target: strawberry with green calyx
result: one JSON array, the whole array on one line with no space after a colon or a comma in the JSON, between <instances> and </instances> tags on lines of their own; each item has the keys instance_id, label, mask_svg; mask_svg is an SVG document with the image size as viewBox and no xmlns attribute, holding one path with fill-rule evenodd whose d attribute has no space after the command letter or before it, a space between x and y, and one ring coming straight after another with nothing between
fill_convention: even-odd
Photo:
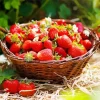
<instances>
[{"instance_id":1,"label":"strawberry with green calyx","mask_svg":"<svg viewBox=\"0 0 100 100\"><path fill-rule=\"evenodd\" d=\"M32 53L28 52L25 54L24 60L28 62L33 61L34 58Z\"/></svg>"},{"instance_id":2,"label":"strawberry with green calyx","mask_svg":"<svg viewBox=\"0 0 100 100\"><path fill-rule=\"evenodd\" d=\"M87 51L85 47L81 44L79 44L76 42L74 42L70 48L68 50L68 54L74 58L75 57L81 56L82 55L86 53Z\"/></svg>"},{"instance_id":3,"label":"strawberry with green calyx","mask_svg":"<svg viewBox=\"0 0 100 100\"><path fill-rule=\"evenodd\" d=\"M92 42L88 39L84 39L86 40L82 40L81 43L82 44L83 44L86 49L89 50L92 48Z\"/></svg>"},{"instance_id":4,"label":"strawberry with green calyx","mask_svg":"<svg viewBox=\"0 0 100 100\"><path fill-rule=\"evenodd\" d=\"M90 34L89 30L85 30L80 34L82 38L83 39L88 39Z\"/></svg>"},{"instance_id":5,"label":"strawberry with green calyx","mask_svg":"<svg viewBox=\"0 0 100 100\"><path fill-rule=\"evenodd\" d=\"M27 37L29 40L33 40L35 37L36 32L35 32L30 29L27 33Z\"/></svg>"},{"instance_id":6,"label":"strawberry with green calyx","mask_svg":"<svg viewBox=\"0 0 100 100\"><path fill-rule=\"evenodd\" d=\"M63 56L61 57L66 57L67 55L66 51L64 49L60 47L56 47L54 50L56 54L57 53L59 55Z\"/></svg>"},{"instance_id":7,"label":"strawberry with green calyx","mask_svg":"<svg viewBox=\"0 0 100 100\"><path fill-rule=\"evenodd\" d=\"M66 30L71 31L73 28L71 24L67 24L66 26Z\"/></svg>"},{"instance_id":8,"label":"strawberry with green calyx","mask_svg":"<svg viewBox=\"0 0 100 100\"><path fill-rule=\"evenodd\" d=\"M48 31L49 33L48 34L51 40L52 40L58 35L58 31L57 28L49 28Z\"/></svg>"},{"instance_id":9,"label":"strawberry with green calyx","mask_svg":"<svg viewBox=\"0 0 100 100\"><path fill-rule=\"evenodd\" d=\"M42 36L43 36L42 34L41 37L38 38L41 38L41 42L44 42L48 40L48 36L46 35L45 37L45 34L43 38Z\"/></svg>"},{"instance_id":10,"label":"strawberry with green calyx","mask_svg":"<svg viewBox=\"0 0 100 100\"><path fill-rule=\"evenodd\" d=\"M62 56L57 53L54 54L54 59L57 60L61 60L62 58Z\"/></svg>"},{"instance_id":11,"label":"strawberry with green calyx","mask_svg":"<svg viewBox=\"0 0 100 100\"><path fill-rule=\"evenodd\" d=\"M21 33L22 31L21 27L17 24L12 24L14 25L10 26L10 33L14 34L15 33Z\"/></svg>"},{"instance_id":12,"label":"strawberry with green calyx","mask_svg":"<svg viewBox=\"0 0 100 100\"><path fill-rule=\"evenodd\" d=\"M32 82L27 82L29 81L25 82L23 81L19 83L19 85L18 90L20 95L24 97L26 97L34 95L35 91L36 93L36 88L34 83Z\"/></svg>"},{"instance_id":13,"label":"strawberry with green calyx","mask_svg":"<svg viewBox=\"0 0 100 100\"><path fill-rule=\"evenodd\" d=\"M7 34L5 37L5 39L6 43L11 44L12 44L11 35L12 34Z\"/></svg>"},{"instance_id":14,"label":"strawberry with green calyx","mask_svg":"<svg viewBox=\"0 0 100 100\"><path fill-rule=\"evenodd\" d=\"M43 61L53 60L54 59L53 54L51 49L44 49L40 51L37 53L37 56L38 60Z\"/></svg>"},{"instance_id":15,"label":"strawberry with green calyx","mask_svg":"<svg viewBox=\"0 0 100 100\"><path fill-rule=\"evenodd\" d=\"M14 44L14 42L17 43L21 42L22 40L22 38L20 34L16 33L12 34L11 35L11 40Z\"/></svg>"},{"instance_id":16,"label":"strawberry with green calyx","mask_svg":"<svg viewBox=\"0 0 100 100\"><path fill-rule=\"evenodd\" d=\"M58 46L66 49L66 48L70 48L72 46L72 42L70 38L68 36L64 35L63 35L59 37L58 36L57 42Z\"/></svg>"}]
</instances>

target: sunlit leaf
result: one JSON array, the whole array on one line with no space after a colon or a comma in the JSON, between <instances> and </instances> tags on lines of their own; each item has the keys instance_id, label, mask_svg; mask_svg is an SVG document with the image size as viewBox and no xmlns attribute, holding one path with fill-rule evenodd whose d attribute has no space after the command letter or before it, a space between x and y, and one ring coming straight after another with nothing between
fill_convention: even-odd
<instances>
[{"instance_id":1,"label":"sunlit leaf","mask_svg":"<svg viewBox=\"0 0 100 100\"><path fill-rule=\"evenodd\" d=\"M5 9L9 10L11 7L11 0L4 0L4 5Z\"/></svg>"},{"instance_id":2,"label":"sunlit leaf","mask_svg":"<svg viewBox=\"0 0 100 100\"><path fill-rule=\"evenodd\" d=\"M9 27L8 26L8 20L4 18L0 18L0 26L4 27L5 28Z\"/></svg>"},{"instance_id":3,"label":"sunlit leaf","mask_svg":"<svg viewBox=\"0 0 100 100\"><path fill-rule=\"evenodd\" d=\"M11 4L13 8L18 9L20 5L20 0L12 0Z\"/></svg>"}]
</instances>

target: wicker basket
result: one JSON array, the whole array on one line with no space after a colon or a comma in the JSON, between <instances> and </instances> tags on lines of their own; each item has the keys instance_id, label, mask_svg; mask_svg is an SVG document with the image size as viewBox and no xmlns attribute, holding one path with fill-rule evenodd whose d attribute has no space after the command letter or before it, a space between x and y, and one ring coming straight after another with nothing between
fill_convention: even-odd
<instances>
[{"instance_id":1,"label":"wicker basket","mask_svg":"<svg viewBox=\"0 0 100 100\"><path fill-rule=\"evenodd\" d=\"M74 77L75 77L81 74L83 69L90 58L94 52L97 48L99 43L97 38L92 30L90 30L91 32L91 39L93 43L93 47L84 55L76 58L73 58L69 60L65 60L55 61L57 60L49 61L38 61L36 60L32 62L27 62L19 58L9 51L9 50L6 45L5 41L0 41L2 50L4 54L17 70L19 74L23 77L26 77L36 79L50 80L57 81L62 81L63 78L61 77L65 76L68 79ZM6 31L1 28L0 29L4 32ZM69 20L68 23L71 23Z\"/></svg>"}]
</instances>

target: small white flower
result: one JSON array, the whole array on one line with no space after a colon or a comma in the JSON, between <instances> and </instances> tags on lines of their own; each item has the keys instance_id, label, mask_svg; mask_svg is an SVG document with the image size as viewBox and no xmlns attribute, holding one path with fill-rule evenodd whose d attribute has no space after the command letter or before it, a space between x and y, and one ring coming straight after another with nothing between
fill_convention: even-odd
<instances>
[{"instance_id":1,"label":"small white flower","mask_svg":"<svg viewBox=\"0 0 100 100\"><path fill-rule=\"evenodd\" d=\"M32 32L37 32L38 30L38 28L34 28L33 27Z\"/></svg>"},{"instance_id":2,"label":"small white flower","mask_svg":"<svg viewBox=\"0 0 100 100\"><path fill-rule=\"evenodd\" d=\"M79 32L78 31L78 27L75 25L74 24L72 28L75 33Z\"/></svg>"},{"instance_id":3,"label":"small white flower","mask_svg":"<svg viewBox=\"0 0 100 100\"><path fill-rule=\"evenodd\" d=\"M51 23L52 21L50 17L46 18L45 17L46 22Z\"/></svg>"},{"instance_id":4,"label":"small white flower","mask_svg":"<svg viewBox=\"0 0 100 100\"><path fill-rule=\"evenodd\" d=\"M89 30L84 30L83 33L84 34L87 36L89 36L90 33Z\"/></svg>"}]
</instances>

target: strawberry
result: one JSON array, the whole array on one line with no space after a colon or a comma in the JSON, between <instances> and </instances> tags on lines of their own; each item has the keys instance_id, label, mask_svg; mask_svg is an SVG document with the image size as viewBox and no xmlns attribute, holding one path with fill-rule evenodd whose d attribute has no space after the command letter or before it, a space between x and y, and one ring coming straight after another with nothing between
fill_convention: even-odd
<instances>
[{"instance_id":1,"label":"strawberry","mask_svg":"<svg viewBox=\"0 0 100 100\"><path fill-rule=\"evenodd\" d=\"M8 44L12 44L11 38L11 34L7 34L5 38L5 40Z\"/></svg>"},{"instance_id":2,"label":"strawberry","mask_svg":"<svg viewBox=\"0 0 100 100\"><path fill-rule=\"evenodd\" d=\"M53 45L51 40L48 40L44 41L44 47L52 50Z\"/></svg>"},{"instance_id":3,"label":"strawberry","mask_svg":"<svg viewBox=\"0 0 100 100\"><path fill-rule=\"evenodd\" d=\"M31 43L31 47L33 51L38 52L43 49L43 43L40 41L34 41Z\"/></svg>"},{"instance_id":4,"label":"strawberry","mask_svg":"<svg viewBox=\"0 0 100 100\"><path fill-rule=\"evenodd\" d=\"M68 54L74 58L75 57L81 56L82 55L86 53L87 52L86 48L82 45L81 44L73 43L73 44L68 50Z\"/></svg>"},{"instance_id":5,"label":"strawberry","mask_svg":"<svg viewBox=\"0 0 100 100\"><path fill-rule=\"evenodd\" d=\"M16 54L14 53L19 53L19 52L21 48L20 44L16 43L14 43L10 46L9 50L13 53Z\"/></svg>"},{"instance_id":6,"label":"strawberry","mask_svg":"<svg viewBox=\"0 0 100 100\"><path fill-rule=\"evenodd\" d=\"M28 52L27 52L24 57L24 60L28 62L33 61L34 58L32 53Z\"/></svg>"},{"instance_id":7,"label":"strawberry","mask_svg":"<svg viewBox=\"0 0 100 100\"><path fill-rule=\"evenodd\" d=\"M39 36L39 40L42 41L44 40L45 37L47 40L49 39L48 34L44 33L41 33Z\"/></svg>"},{"instance_id":8,"label":"strawberry","mask_svg":"<svg viewBox=\"0 0 100 100\"><path fill-rule=\"evenodd\" d=\"M67 55L66 51L62 48L60 47L56 47L54 51L56 52L54 53L58 53L56 54L63 56L61 57L66 57Z\"/></svg>"},{"instance_id":9,"label":"strawberry","mask_svg":"<svg viewBox=\"0 0 100 100\"><path fill-rule=\"evenodd\" d=\"M61 30L58 32L58 36L67 35L69 34L67 30Z\"/></svg>"},{"instance_id":10,"label":"strawberry","mask_svg":"<svg viewBox=\"0 0 100 100\"><path fill-rule=\"evenodd\" d=\"M29 51L29 53L31 53L33 57L33 59L37 59L37 53L33 51Z\"/></svg>"},{"instance_id":11,"label":"strawberry","mask_svg":"<svg viewBox=\"0 0 100 100\"><path fill-rule=\"evenodd\" d=\"M29 29L33 29L34 28L38 29L40 27L36 24L31 24L27 27L29 27Z\"/></svg>"},{"instance_id":12,"label":"strawberry","mask_svg":"<svg viewBox=\"0 0 100 100\"><path fill-rule=\"evenodd\" d=\"M91 33L87 30L84 30L81 34L82 39L88 39L88 38L90 34Z\"/></svg>"},{"instance_id":13,"label":"strawberry","mask_svg":"<svg viewBox=\"0 0 100 100\"><path fill-rule=\"evenodd\" d=\"M58 25L66 25L66 20L61 19L56 21Z\"/></svg>"},{"instance_id":14,"label":"strawberry","mask_svg":"<svg viewBox=\"0 0 100 100\"><path fill-rule=\"evenodd\" d=\"M75 24L78 28L78 32L81 32L79 33L83 32L84 28L83 24L80 22L76 22Z\"/></svg>"},{"instance_id":15,"label":"strawberry","mask_svg":"<svg viewBox=\"0 0 100 100\"><path fill-rule=\"evenodd\" d=\"M81 42L87 50L90 50L92 47L92 42L89 40L88 39L81 41Z\"/></svg>"},{"instance_id":16,"label":"strawberry","mask_svg":"<svg viewBox=\"0 0 100 100\"><path fill-rule=\"evenodd\" d=\"M22 31L22 29L18 26L20 25L14 24L11 26L10 27L10 33L21 33Z\"/></svg>"},{"instance_id":17,"label":"strawberry","mask_svg":"<svg viewBox=\"0 0 100 100\"><path fill-rule=\"evenodd\" d=\"M37 53L37 56L38 60L43 61L53 60L53 54L51 49L44 49L42 50Z\"/></svg>"},{"instance_id":18,"label":"strawberry","mask_svg":"<svg viewBox=\"0 0 100 100\"><path fill-rule=\"evenodd\" d=\"M58 46L59 45L61 47L67 49L65 48L70 48L72 46L72 42L70 38L68 36L64 35L63 35L61 36L57 39Z\"/></svg>"},{"instance_id":19,"label":"strawberry","mask_svg":"<svg viewBox=\"0 0 100 100\"><path fill-rule=\"evenodd\" d=\"M48 32L50 32L48 34L51 40L52 40L58 35L58 31L57 28L49 28Z\"/></svg>"},{"instance_id":20,"label":"strawberry","mask_svg":"<svg viewBox=\"0 0 100 100\"><path fill-rule=\"evenodd\" d=\"M29 40L33 40L35 36L36 33L31 30L30 30L27 36L27 37Z\"/></svg>"},{"instance_id":21,"label":"strawberry","mask_svg":"<svg viewBox=\"0 0 100 100\"><path fill-rule=\"evenodd\" d=\"M29 51L31 49L31 45L32 41L31 40L27 40L23 43L22 48L24 51Z\"/></svg>"},{"instance_id":22,"label":"strawberry","mask_svg":"<svg viewBox=\"0 0 100 100\"><path fill-rule=\"evenodd\" d=\"M19 57L20 58L24 59L25 58L25 54L27 53L16 53L15 55Z\"/></svg>"}]
</instances>

